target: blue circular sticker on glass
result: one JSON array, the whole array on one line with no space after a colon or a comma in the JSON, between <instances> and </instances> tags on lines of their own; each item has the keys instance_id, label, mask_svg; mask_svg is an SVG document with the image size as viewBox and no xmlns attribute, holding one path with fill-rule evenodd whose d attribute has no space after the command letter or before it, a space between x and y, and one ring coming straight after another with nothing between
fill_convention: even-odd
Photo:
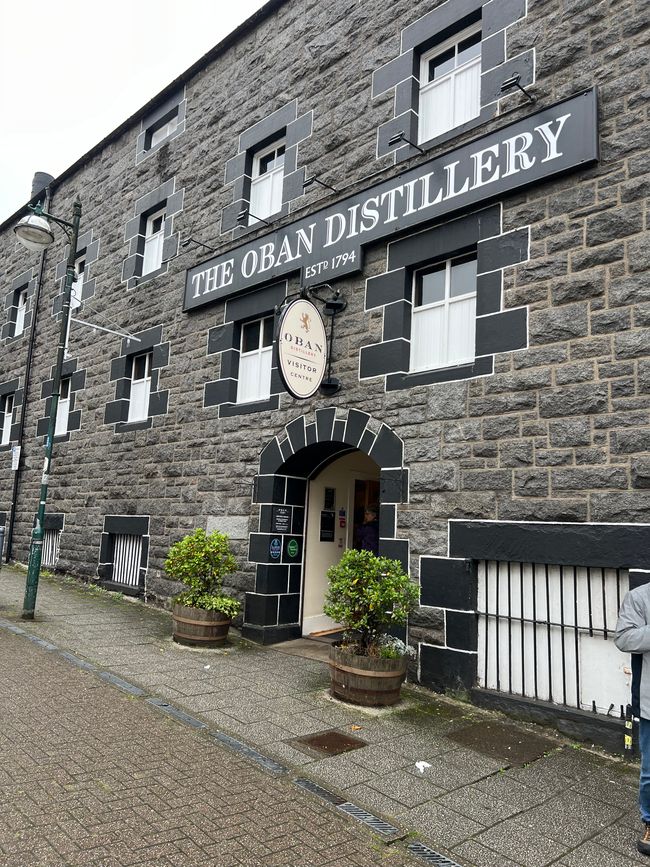
<instances>
[{"instance_id":1,"label":"blue circular sticker on glass","mask_svg":"<svg viewBox=\"0 0 650 867\"><path fill-rule=\"evenodd\" d=\"M276 560L280 558L281 554L281 540L278 538L272 538L270 542L269 552L272 559Z\"/></svg>"}]
</instances>

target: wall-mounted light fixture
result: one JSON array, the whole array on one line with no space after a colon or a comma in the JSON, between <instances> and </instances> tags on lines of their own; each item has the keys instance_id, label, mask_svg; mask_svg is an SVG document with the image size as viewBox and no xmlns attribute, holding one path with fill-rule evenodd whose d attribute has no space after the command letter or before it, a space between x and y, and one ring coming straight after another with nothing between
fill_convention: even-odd
<instances>
[{"instance_id":1,"label":"wall-mounted light fixture","mask_svg":"<svg viewBox=\"0 0 650 867\"><path fill-rule=\"evenodd\" d=\"M422 154L426 153L421 147L409 140L406 136L405 131L401 130L389 138L388 143L388 147L393 147L401 142L408 144L417 150Z\"/></svg>"},{"instance_id":2,"label":"wall-mounted light fixture","mask_svg":"<svg viewBox=\"0 0 650 867\"><path fill-rule=\"evenodd\" d=\"M521 75L518 73L503 81L500 88L501 94L505 94L515 88L519 89L527 98L531 103L535 103L535 97L528 93L520 83Z\"/></svg>"},{"instance_id":3,"label":"wall-mounted light fixture","mask_svg":"<svg viewBox=\"0 0 650 867\"><path fill-rule=\"evenodd\" d=\"M249 226L249 218L262 223L270 227L271 223L264 219L255 215L250 212L249 208L245 208L238 214L237 218L237 222L239 226Z\"/></svg>"},{"instance_id":4,"label":"wall-mounted light fixture","mask_svg":"<svg viewBox=\"0 0 650 867\"><path fill-rule=\"evenodd\" d=\"M338 192L338 190L329 184L320 180L318 176L314 175L314 176L307 177L303 183L303 191L315 183L334 192Z\"/></svg>"}]
</instances>

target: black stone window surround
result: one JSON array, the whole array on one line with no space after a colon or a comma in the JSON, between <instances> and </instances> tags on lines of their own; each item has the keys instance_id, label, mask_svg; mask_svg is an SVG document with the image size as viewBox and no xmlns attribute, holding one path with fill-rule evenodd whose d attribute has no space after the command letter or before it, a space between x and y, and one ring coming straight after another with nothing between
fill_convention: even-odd
<instances>
[{"instance_id":1,"label":"black stone window surround","mask_svg":"<svg viewBox=\"0 0 650 867\"><path fill-rule=\"evenodd\" d=\"M403 142L392 145L387 144L393 135L403 130L408 140L417 144L419 135L420 61L422 55L479 20L482 32L480 113L477 117L430 140L418 143L425 151L485 122L497 114L500 99L504 98L500 90L502 82L515 75L519 75L522 86L533 85L535 78L535 52L534 47L511 58L506 58L506 29L527 15L527 0L448 0L404 29L401 34L401 53L373 72L372 99L392 93L394 98L394 118L379 127L377 133L377 159L394 151L396 163L419 154L417 149Z\"/></svg>"},{"instance_id":2,"label":"black stone window surround","mask_svg":"<svg viewBox=\"0 0 650 867\"><path fill-rule=\"evenodd\" d=\"M67 429L67 433L54 437L57 442L69 441L71 432L81 430L81 409L76 408L79 393L85 388L86 369L77 370L78 359L69 359L64 361L61 373L61 379L70 379L70 389L69 393L70 401ZM46 437L50 419L54 371L52 367L50 379L43 382L41 389L41 400L45 400L45 406L44 415L37 421L37 436Z\"/></svg>"},{"instance_id":3,"label":"black stone window surround","mask_svg":"<svg viewBox=\"0 0 650 867\"><path fill-rule=\"evenodd\" d=\"M97 572L102 585L108 589L116 590L128 595L140 595L144 589L146 577L150 539L149 527L150 521L150 516L131 515L107 515L104 519L104 524L100 544L99 562ZM126 535L140 536L142 540L138 587L132 587L113 581L114 553L115 536Z\"/></svg>"},{"instance_id":4,"label":"black stone window surround","mask_svg":"<svg viewBox=\"0 0 650 867\"><path fill-rule=\"evenodd\" d=\"M285 392L274 359L271 374L270 396L266 400L237 404L237 396L241 335L241 328L245 322L262 318L274 314L274 308L283 301L287 292L287 281L282 281L226 301L224 312L224 324L209 330L207 355L220 355L220 379L205 383L203 407L219 407L219 418L277 409L280 401L279 395Z\"/></svg>"},{"instance_id":5,"label":"black stone window surround","mask_svg":"<svg viewBox=\"0 0 650 867\"><path fill-rule=\"evenodd\" d=\"M365 310L384 309L382 342L362 347L360 354L360 380L385 375L386 391L488 375L493 373L493 354L523 349L528 346L527 307L502 309L502 281L504 268L527 260L529 256L529 227L501 233L501 206L498 204L403 238L388 245L387 273L366 279ZM413 281L414 272L431 263L476 250L477 256L477 280L475 358L472 363L410 373L410 345Z\"/></svg>"},{"instance_id":6,"label":"black stone window surround","mask_svg":"<svg viewBox=\"0 0 650 867\"><path fill-rule=\"evenodd\" d=\"M186 124L186 110L187 104L185 88L170 96L160 105L142 119L141 126L136 145L136 165L163 146L184 132ZM155 132L169 125L169 130L164 138L152 145L152 138ZM177 121L174 127L173 120Z\"/></svg>"},{"instance_id":7,"label":"black stone window surround","mask_svg":"<svg viewBox=\"0 0 650 867\"><path fill-rule=\"evenodd\" d=\"M169 390L160 390L159 385L160 369L169 365L170 344L162 342L162 325L134 334L140 342L127 338L123 338L120 356L112 358L110 380L116 382L115 400L106 405L104 420L104 424L114 424L115 433L149 429L152 425L153 417L167 414ZM147 418L141 421L128 422L129 405L133 362L135 357L149 352L152 354L151 371L151 386Z\"/></svg>"},{"instance_id":8,"label":"black stone window surround","mask_svg":"<svg viewBox=\"0 0 650 867\"><path fill-rule=\"evenodd\" d=\"M233 203L222 210L221 234L232 231L235 238L260 227L260 222L245 227L238 224L238 217L241 212L249 208L254 156L277 140L284 140L285 145L282 205L280 212L274 218L286 216L290 210L290 203L303 195L303 185L305 178L305 167L297 168L298 145L312 135L313 111L298 116L298 103L295 99L248 128L239 136L239 152L226 162L224 183L233 185Z\"/></svg>"},{"instance_id":9,"label":"black stone window surround","mask_svg":"<svg viewBox=\"0 0 650 867\"><path fill-rule=\"evenodd\" d=\"M18 416L18 410L22 408L23 400L23 389L19 387L20 383L18 378L0 384L0 428L4 422L4 411L8 397L13 396L12 418L9 443L0 446L0 451L10 451L13 443L17 442L20 428L20 422Z\"/></svg>"},{"instance_id":10,"label":"black stone window surround","mask_svg":"<svg viewBox=\"0 0 650 867\"><path fill-rule=\"evenodd\" d=\"M85 265L81 290L81 296L78 300L82 303L93 297L96 291L96 279L92 276L93 264L97 262L99 258L100 240L93 240L93 230L91 229L80 235L77 246L77 260L84 259ZM55 278L60 282L60 292L53 301L52 315L57 315L61 313L69 247L66 246L64 257L56 264ZM73 312L71 307L71 316Z\"/></svg>"},{"instance_id":11,"label":"black stone window surround","mask_svg":"<svg viewBox=\"0 0 650 867\"><path fill-rule=\"evenodd\" d=\"M28 270L12 280L10 291L5 296L5 304L6 318L0 333L0 339L4 342L25 336L30 330L33 313L32 306L32 300L36 289L37 279L34 275L33 270ZM24 290L26 294L26 303L22 331L17 336L15 332L19 298Z\"/></svg>"},{"instance_id":12,"label":"black stone window surround","mask_svg":"<svg viewBox=\"0 0 650 867\"><path fill-rule=\"evenodd\" d=\"M173 231L174 219L183 210L184 188L177 191L175 178L171 178L152 191L139 198L134 209L135 216L125 224L125 242L129 242L129 256L123 261L122 282L126 282L127 289L132 289L161 275L167 273L169 261L177 254L178 250L180 233ZM164 209L165 214L164 223L164 237L162 251L162 263L159 268L146 274L142 273L144 257L146 227L148 217Z\"/></svg>"}]
</instances>

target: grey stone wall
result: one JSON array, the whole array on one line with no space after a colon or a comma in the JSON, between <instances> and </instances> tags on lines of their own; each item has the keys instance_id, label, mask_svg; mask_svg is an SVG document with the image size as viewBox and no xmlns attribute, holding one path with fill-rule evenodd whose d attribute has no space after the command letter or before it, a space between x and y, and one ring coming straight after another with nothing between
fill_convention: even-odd
<instances>
[{"instance_id":1,"label":"grey stone wall","mask_svg":"<svg viewBox=\"0 0 650 867\"><path fill-rule=\"evenodd\" d=\"M297 168L320 176L346 194L399 173L391 154L376 159L377 128L394 116L390 94L371 100L372 72L400 52L400 31L438 4L423 0L332 2L287 2L186 84L186 130L135 164L140 121L111 140L56 188L49 209L65 218L78 194L83 204L82 229L100 242L92 310L83 304L78 317L92 321L103 315L131 333L162 326L161 342L170 344L169 364L160 370L158 388L168 391L168 414L154 417L150 429L119 432L104 422L105 405L116 397L110 361L120 354L121 339L73 324L70 351L87 377L74 405L82 411L82 428L55 447L48 509L65 515L60 567L83 577L96 574L104 515L150 515L149 588L162 597L173 589L161 573L168 545L197 525L229 529L242 567L234 582L239 593L252 589L253 570L246 560L248 533L258 530L258 510L250 501L261 450L292 419L326 406L361 409L392 428L405 443L405 464L410 470L410 499L397 510L397 536L410 540L411 572L417 579L421 555L446 555L449 518L597 522L650 521L650 307L648 221L650 166L648 107L648 5L642 0L528 0L528 14L506 30L508 57L535 48L535 81L531 88L539 108L593 85L599 85L601 160L597 165L502 200L503 231L530 227L530 260L504 270L505 308L529 306L530 348L496 356L494 376L385 393L383 378L358 382L359 349L382 340L382 311L364 312L365 280L386 270L386 244L367 249L364 272L340 282L349 307L338 319L332 371L344 383L340 394L299 404L284 393L278 410L220 419L217 407L203 407L204 383L220 379L218 356L207 353L207 332L224 321L223 303L185 315L180 308L185 271L207 255L191 245L169 260L167 273L127 290L120 277L130 249L124 232L141 196L172 179L186 193L173 230L226 252L232 242L230 232L221 233L220 214L233 200L232 185L224 183L226 162L239 152L239 134L295 98L298 115L313 112L312 136L298 145ZM25 562L42 466L42 440L36 437L37 422L45 413L39 385L50 377L58 324L50 312L60 289L55 267L64 257L64 239L60 235L46 255L36 334L14 541L14 557ZM17 275L39 266L34 256L15 244L11 220L0 228L0 259L6 292ZM450 148L531 112L523 95L504 98L497 117L443 145ZM27 334L0 350L0 382L24 378ZM316 184L291 204L289 220L337 198ZM9 454L0 452L0 511L10 512L13 476ZM441 616L423 610L415 625L433 643L443 641ZM294 274L287 291L299 288Z\"/></svg>"}]
</instances>

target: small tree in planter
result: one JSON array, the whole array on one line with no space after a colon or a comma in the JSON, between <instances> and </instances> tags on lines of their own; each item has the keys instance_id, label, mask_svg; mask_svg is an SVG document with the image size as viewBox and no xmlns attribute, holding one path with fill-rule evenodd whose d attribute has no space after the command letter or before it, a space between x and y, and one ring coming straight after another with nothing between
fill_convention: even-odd
<instances>
[{"instance_id":1,"label":"small tree in planter","mask_svg":"<svg viewBox=\"0 0 650 867\"><path fill-rule=\"evenodd\" d=\"M169 577L186 585L188 589L174 597L172 612L174 627L173 637L178 643L208 647L224 644L231 621L240 611L241 605L237 599L222 592L224 578L237 570L237 563L230 549L228 536L217 531L207 535L201 527L170 547L164 568Z\"/></svg>"},{"instance_id":2,"label":"small tree in planter","mask_svg":"<svg viewBox=\"0 0 650 867\"><path fill-rule=\"evenodd\" d=\"M399 700L400 687L406 673L408 648L387 634L391 626L405 625L409 613L417 606L420 591L404 571L399 561L376 556L371 551L348 549L339 562L328 570L329 587L325 601L324 612L345 627L347 635L343 643L330 649L330 668L332 679L332 694L349 701L369 705L389 705Z\"/></svg>"}]
</instances>

